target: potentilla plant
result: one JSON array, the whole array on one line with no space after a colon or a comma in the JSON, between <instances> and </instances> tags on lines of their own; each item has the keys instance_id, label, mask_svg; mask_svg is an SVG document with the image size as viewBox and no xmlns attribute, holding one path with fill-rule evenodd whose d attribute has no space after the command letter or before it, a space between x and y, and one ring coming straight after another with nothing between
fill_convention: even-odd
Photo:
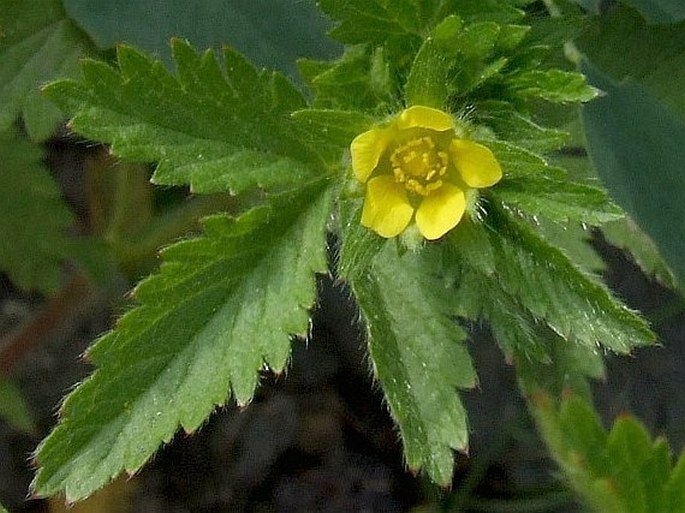
<instances>
[{"instance_id":1,"label":"potentilla plant","mask_svg":"<svg viewBox=\"0 0 685 513\"><path fill-rule=\"evenodd\" d=\"M307 337L317 274L330 273L347 284L359 308L372 367L400 433L407 466L445 487L452 479L454 452L468 447L467 416L457 390L475 386L477 377L465 345L465 321L486 321L509 362L513 364L546 440L578 491L600 507L633 486L624 480L618 451L579 398L562 402L562 391L583 392L584 379L602 375L602 352L630 353L634 347L652 343L655 337L641 317L626 307L592 274L547 238L544 225L594 227L623 215L596 183L571 180L565 170L550 164L545 156L565 145L568 136L560 127L543 124L599 94L576 72L558 68L563 40L552 19L531 11L526 0L453 0L349 1L321 0L320 7L337 22L330 35L346 45L341 58L327 62L304 60L298 64L305 84L300 88L278 73L257 70L233 49L199 54L182 40L172 41L175 72L130 46L118 47L116 66L84 60L81 79L51 83L44 92L73 116L68 127L87 138L107 143L118 158L157 163L152 182L159 185L189 185L193 194L228 193L244 199L239 216L218 213L204 219L204 234L164 248L162 269L135 287L136 306L87 352L97 370L67 397L60 411L60 423L37 451L38 472L32 489L40 496L64 493L68 502L83 499L122 472L135 472L180 429L192 434L216 408L233 399L243 406L251 401L264 367L278 374L287 367L292 336ZM667 469L653 485L676 499L685 464L671 474L671 461L646 438L645 467L658 459ZM564 436L581 424L593 426L597 451L607 455L596 465L585 465L583 438ZM327 252L331 235L338 247L329 268Z\"/></svg>"}]
</instances>

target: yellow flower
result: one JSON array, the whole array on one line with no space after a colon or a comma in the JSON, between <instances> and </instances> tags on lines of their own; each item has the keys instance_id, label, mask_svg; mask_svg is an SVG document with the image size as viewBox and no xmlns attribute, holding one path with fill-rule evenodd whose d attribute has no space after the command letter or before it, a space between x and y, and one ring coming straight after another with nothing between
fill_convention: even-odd
<instances>
[{"instance_id":1,"label":"yellow flower","mask_svg":"<svg viewBox=\"0 0 685 513\"><path fill-rule=\"evenodd\" d=\"M456 136L453 118L443 111L423 106L413 106L401 112L387 126L375 128L359 135L351 143L352 166L357 179L367 185L361 223L386 238L395 237L404 231L414 218L419 231L426 239L433 240L440 238L460 222L466 207L466 193L469 189L489 187L497 183L502 177L501 167L490 150L482 145Z\"/></svg>"}]
</instances>

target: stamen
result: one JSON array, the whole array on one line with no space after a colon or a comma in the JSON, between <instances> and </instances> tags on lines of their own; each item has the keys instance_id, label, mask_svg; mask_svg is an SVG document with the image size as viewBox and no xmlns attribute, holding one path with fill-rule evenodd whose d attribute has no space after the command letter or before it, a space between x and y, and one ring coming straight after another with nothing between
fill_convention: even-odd
<instances>
[{"instance_id":1,"label":"stamen","mask_svg":"<svg viewBox=\"0 0 685 513\"><path fill-rule=\"evenodd\" d=\"M415 138L396 148L391 155L390 159L396 182L404 184L408 191L424 196L441 187L444 181L439 178L446 174L448 162L448 154L443 151L436 151L435 143L429 136Z\"/></svg>"}]
</instances>

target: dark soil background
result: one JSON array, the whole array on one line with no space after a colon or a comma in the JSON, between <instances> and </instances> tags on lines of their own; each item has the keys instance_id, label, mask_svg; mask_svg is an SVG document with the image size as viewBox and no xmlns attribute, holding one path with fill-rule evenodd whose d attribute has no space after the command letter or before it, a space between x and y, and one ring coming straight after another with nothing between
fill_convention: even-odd
<instances>
[{"instance_id":1,"label":"dark soil background","mask_svg":"<svg viewBox=\"0 0 685 513\"><path fill-rule=\"evenodd\" d=\"M344 286L322 277L311 337L295 341L291 365L282 376L266 374L254 403L244 409L230 404L214 414L196 434L178 434L137 476L118 484L112 497L81 511L172 512L268 512L537 511L567 513L581 510L557 478L557 474L536 434L517 391L513 370L507 366L485 326L474 326L470 346L481 382L476 389L463 394L469 412L472 436L469 455L455 455L456 474L452 490L437 490L423 478L405 471L398 437L371 372L357 324L357 314ZM18 433L0 419L0 501L14 513L59 511L58 501L26 500L32 474L30 454L54 424L60 398L92 370L80 356L91 341L107 330L121 307L112 305L111 297L83 281L73 269L66 269L63 296L49 299L18 292L6 278L0 278L0 355L5 355L18 336L27 341L21 355L11 364L10 376L22 388L37 422L37 434ZM661 347L640 350L628 358L608 358L608 380L596 384L596 402L608 420L625 411L635 412L654 434L665 434L678 452L685 442L685 310L681 299L647 278L622 253L596 237L595 243L608 262L607 281L630 305L644 312L661 336ZM83 190L83 158L92 150L85 145L60 139L51 144L48 161L70 204L82 218L86 212Z\"/></svg>"}]
</instances>

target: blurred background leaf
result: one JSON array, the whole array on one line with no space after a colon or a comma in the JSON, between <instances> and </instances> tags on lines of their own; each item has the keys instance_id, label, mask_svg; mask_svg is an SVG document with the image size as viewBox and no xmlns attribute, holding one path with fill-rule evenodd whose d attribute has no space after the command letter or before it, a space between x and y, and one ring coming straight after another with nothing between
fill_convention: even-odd
<instances>
[{"instance_id":1,"label":"blurred background leaf","mask_svg":"<svg viewBox=\"0 0 685 513\"><path fill-rule=\"evenodd\" d=\"M6 377L0 375L0 419L3 419L16 429L28 433L35 433L35 424L28 405L20 389ZM0 505L0 512L4 511Z\"/></svg>"},{"instance_id":2,"label":"blurred background leaf","mask_svg":"<svg viewBox=\"0 0 685 513\"><path fill-rule=\"evenodd\" d=\"M640 11L643 16L651 23L670 23L685 20L685 4L680 0L625 0L625 4L631 6ZM612 0L576 0L576 2L589 11L593 13L604 12L613 4Z\"/></svg>"},{"instance_id":3,"label":"blurred background leaf","mask_svg":"<svg viewBox=\"0 0 685 513\"><path fill-rule=\"evenodd\" d=\"M582 113L589 154L599 175L615 199L656 243L681 288L685 280L685 204L682 198L685 182L685 106L681 88L685 81L685 22L668 26L649 26L635 10L620 6L605 15L598 17L578 41L579 46L586 56L580 64L592 84L604 91L604 96L583 106Z\"/></svg>"},{"instance_id":4,"label":"blurred background leaf","mask_svg":"<svg viewBox=\"0 0 685 513\"><path fill-rule=\"evenodd\" d=\"M74 249L67 237L67 231L73 220L73 215L61 197L59 188L42 162L44 154L41 148L15 130L0 133L0 240L5 241L0 247L0 269L8 275L15 284L28 291L38 291L49 295L61 286L63 260L72 255Z\"/></svg>"},{"instance_id":5,"label":"blurred background leaf","mask_svg":"<svg viewBox=\"0 0 685 513\"><path fill-rule=\"evenodd\" d=\"M330 58L342 49L324 35L330 24L311 0L197 0L193 2L182 0L151 0L144 2L132 0L115 0L108 2L97 0L64 0L65 10L92 38L103 50L124 42L161 56L167 64L171 63L169 39L174 36L186 38L195 48L219 47L227 44L235 47L257 65L285 71L292 76L296 75L295 60L300 57Z\"/></svg>"},{"instance_id":6,"label":"blurred background leaf","mask_svg":"<svg viewBox=\"0 0 685 513\"><path fill-rule=\"evenodd\" d=\"M90 52L91 44L66 16L59 0L52 0L40 2L17 2L13 0L0 0L0 131L9 129L19 115L23 115L25 128L33 140L41 141L50 137L64 116L51 102L41 96L39 89L45 82L58 78L66 78L77 72L77 58Z\"/></svg>"}]
</instances>

